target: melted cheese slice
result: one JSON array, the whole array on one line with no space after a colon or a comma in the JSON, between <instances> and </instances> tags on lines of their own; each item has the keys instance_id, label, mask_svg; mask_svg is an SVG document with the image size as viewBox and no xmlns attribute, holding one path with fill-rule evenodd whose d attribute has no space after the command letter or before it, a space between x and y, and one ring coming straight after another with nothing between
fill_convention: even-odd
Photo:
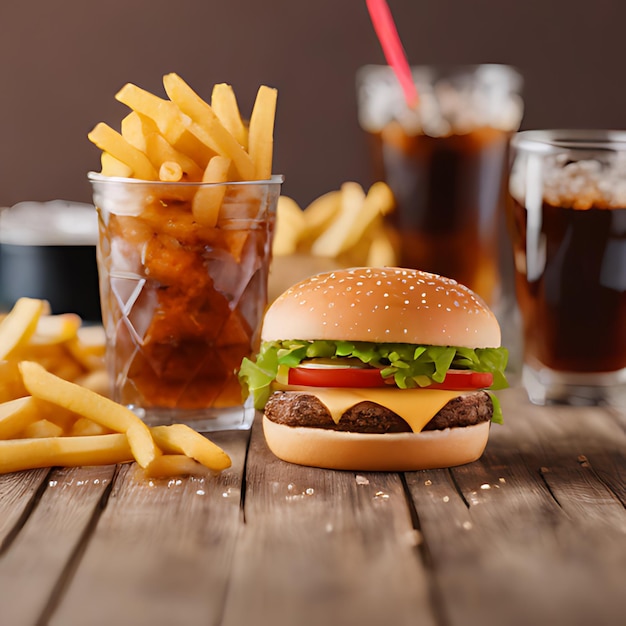
<instances>
[{"instance_id":1,"label":"melted cheese slice","mask_svg":"<svg viewBox=\"0 0 626 626\"><path fill-rule=\"evenodd\" d=\"M395 413L408 423L413 432L420 432L429 421L451 400L467 393L462 391L433 390L425 389L412 389L400 390L396 388L336 388L310 387L276 384L272 387L277 390L292 391L303 391L318 398L328 409L335 423L338 423L343 413L358 403L365 401L371 401L386 407Z\"/></svg>"}]
</instances>

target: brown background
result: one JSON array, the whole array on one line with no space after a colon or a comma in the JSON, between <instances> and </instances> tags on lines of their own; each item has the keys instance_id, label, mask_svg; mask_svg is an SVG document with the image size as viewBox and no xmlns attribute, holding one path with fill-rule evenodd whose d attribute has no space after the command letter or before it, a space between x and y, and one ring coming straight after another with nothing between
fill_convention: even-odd
<instances>
[{"instance_id":1,"label":"brown background","mask_svg":"<svg viewBox=\"0 0 626 626\"><path fill-rule=\"evenodd\" d=\"M265 83L280 88L274 171L286 174L285 192L303 203L349 179L370 182L365 139L356 122L355 71L362 64L384 62L363 0L111 0L104 3L82 0L3 0L0 6L0 207L24 200L66 199L88 201L91 193L85 179L86 171L99 167L98 151L87 142L86 133L101 119L117 127L126 110L112 96L128 80L161 94L160 77L171 70L180 73L201 95L208 97L213 83L225 81L234 85L243 112L249 112L258 84ZM389 0L411 63L498 62L515 64L526 77L524 127L624 127L626 123L626 81L624 77L624 32L626 1L611 0Z\"/></svg>"}]
</instances>

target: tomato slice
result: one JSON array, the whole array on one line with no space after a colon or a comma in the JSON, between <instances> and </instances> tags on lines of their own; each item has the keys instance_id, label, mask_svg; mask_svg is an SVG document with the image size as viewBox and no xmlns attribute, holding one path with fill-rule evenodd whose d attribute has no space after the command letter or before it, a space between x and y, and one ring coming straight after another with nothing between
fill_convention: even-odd
<instances>
[{"instance_id":1,"label":"tomato slice","mask_svg":"<svg viewBox=\"0 0 626 626\"><path fill-rule=\"evenodd\" d=\"M380 374L380 370L373 368L335 368L299 367L289 369L288 384L295 385L318 387L383 387L387 385Z\"/></svg>"},{"instance_id":2,"label":"tomato slice","mask_svg":"<svg viewBox=\"0 0 626 626\"><path fill-rule=\"evenodd\" d=\"M290 368L288 375L288 384L299 386L324 387L350 387L361 388L390 386L380 375L380 370L373 368L346 368L324 367L304 367ZM433 383L426 388L430 389L453 390L468 390L488 388L493 382L493 377L491 373L457 370L450 370L442 383Z\"/></svg>"},{"instance_id":3,"label":"tomato slice","mask_svg":"<svg viewBox=\"0 0 626 626\"><path fill-rule=\"evenodd\" d=\"M432 389L455 390L467 390L482 389L490 387L493 383L493 374L489 372L479 372L459 370L449 370L446 374L444 381L440 383L433 383L426 388Z\"/></svg>"}]
</instances>

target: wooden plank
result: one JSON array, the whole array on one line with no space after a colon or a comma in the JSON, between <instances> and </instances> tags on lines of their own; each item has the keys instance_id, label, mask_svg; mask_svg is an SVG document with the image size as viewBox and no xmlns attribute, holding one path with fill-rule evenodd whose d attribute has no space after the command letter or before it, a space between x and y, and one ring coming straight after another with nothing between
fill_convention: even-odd
<instances>
[{"instance_id":1,"label":"wooden plank","mask_svg":"<svg viewBox=\"0 0 626 626\"><path fill-rule=\"evenodd\" d=\"M39 622L40 616L46 612L57 587L71 566L76 552L80 547L82 539L98 510L98 506L113 476L115 466L56 469L49 476L46 489L28 519L8 550L0 560L0 592L1 622L13 626L30 626Z\"/></svg>"},{"instance_id":2,"label":"wooden plank","mask_svg":"<svg viewBox=\"0 0 626 626\"><path fill-rule=\"evenodd\" d=\"M407 482L416 507L428 552L432 555L436 580L450 625L549 624L619 624L626 607L623 591L623 574L626 569L626 512L617 497L590 467L584 467L584 453L621 455L624 445L624 434L609 413L597 408L532 407L518 390L502 395L506 426L493 430L487 451L480 461L445 472L423 472L407 475Z\"/></svg>"},{"instance_id":3,"label":"wooden plank","mask_svg":"<svg viewBox=\"0 0 626 626\"><path fill-rule=\"evenodd\" d=\"M623 506L626 506L626 462L624 453L617 451L598 451L600 452L591 451L588 455L580 457L581 462L586 462L598 476L601 481L618 497Z\"/></svg>"},{"instance_id":4,"label":"wooden plank","mask_svg":"<svg viewBox=\"0 0 626 626\"><path fill-rule=\"evenodd\" d=\"M246 479L245 525L238 544L222 625L227 626L250 624L279 626L338 625L431 625L436 623L436 604L431 597L430 578L420 559L419 534L415 532L401 479L398 474L329 471L287 464L275 458L267 449L259 423L253 429Z\"/></svg>"},{"instance_id":5,"label":"wooden plank","mask_svg":"<svg viewBox=\"0 0 626 626\"><path fill-rule=\"evenodd\" d=\"M217 623L221 614L235 542L241 522L240 496L248 431L211 434L211 439L220 445L232 456L233 466L219 475L200 478L189 477L148 481L138 476L131 467L121 472L70 586L50 620L50 624L69 626L124 624L176 625Z\"/></svg>"},{"instance_id":6,"label":"wooden plank","mask_svg":"<svg viewBox=\"0 0 626 626\"><path fill-rule=\"evenodd\" d=\"M45 481L50 469L40 469L28 471L16 472L8 474L0 475L0 555L6 550L14 537L19 531L26 520L31 510L35 505L45 487Z\"/></svg>"},{"instance_id":7,"label":"wooden plank","mask_svg":"<svg viewBox=\"0 0 626 626\"><path fill-rule=\"evenodd\" d=\"M578 458L560 462L556 465L542 467L540 471L543 478L553 496L565 513L581 527L589 525L599 528L604 528L604 533L614 529L620 532L626 533L626 512L623 505L615 494L603 483L592 469L585 455L579 455ZM622 461L626 465L626 455Z\"/></svg>"}]
</instances>

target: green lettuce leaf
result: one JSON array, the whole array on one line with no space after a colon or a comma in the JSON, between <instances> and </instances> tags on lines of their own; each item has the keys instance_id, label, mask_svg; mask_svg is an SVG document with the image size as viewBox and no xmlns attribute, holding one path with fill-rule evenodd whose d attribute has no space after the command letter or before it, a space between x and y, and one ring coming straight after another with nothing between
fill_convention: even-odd
<instances>
[{"instance_id":1,"label":"green lettuce leaf","mask_svg":"<svg viewBox=\"0 0 626 626\"><path fill-rule=\"evenodd\" d=\"M503 415L500 402L497 396L493 393L489 393L492 401L493 407L493 412L491 422L499 424L503 424Z\"/></svg>"},{"instance_id":2,"label":"green lettuce leaf","mask_svg":"<svg viewBox=\"0 0 626 626\"><path fill-rule=\"evenodd\" d=\"M281 373L289 368L296 367L305 359L318 358L355 358L374 367L380 368L383 378L393 377L395 384L401 389L424 387L434 382L443 382L448 369L465 369L480 372L491 372L493 377L492 391L509 386L504 373L508 358L508 351L504 348L480 348L474 349L459 347L386 343L380 344L364 342L288 340L282 341L263 342L255 361L244 359L238 372L242 386L252 394L256 408L262 410L271 393L270 385L276 378L280 367ZM494 401L494 422L503 418L500 410L496 419L496 401Z\"/></svg>"}]
</instances>

